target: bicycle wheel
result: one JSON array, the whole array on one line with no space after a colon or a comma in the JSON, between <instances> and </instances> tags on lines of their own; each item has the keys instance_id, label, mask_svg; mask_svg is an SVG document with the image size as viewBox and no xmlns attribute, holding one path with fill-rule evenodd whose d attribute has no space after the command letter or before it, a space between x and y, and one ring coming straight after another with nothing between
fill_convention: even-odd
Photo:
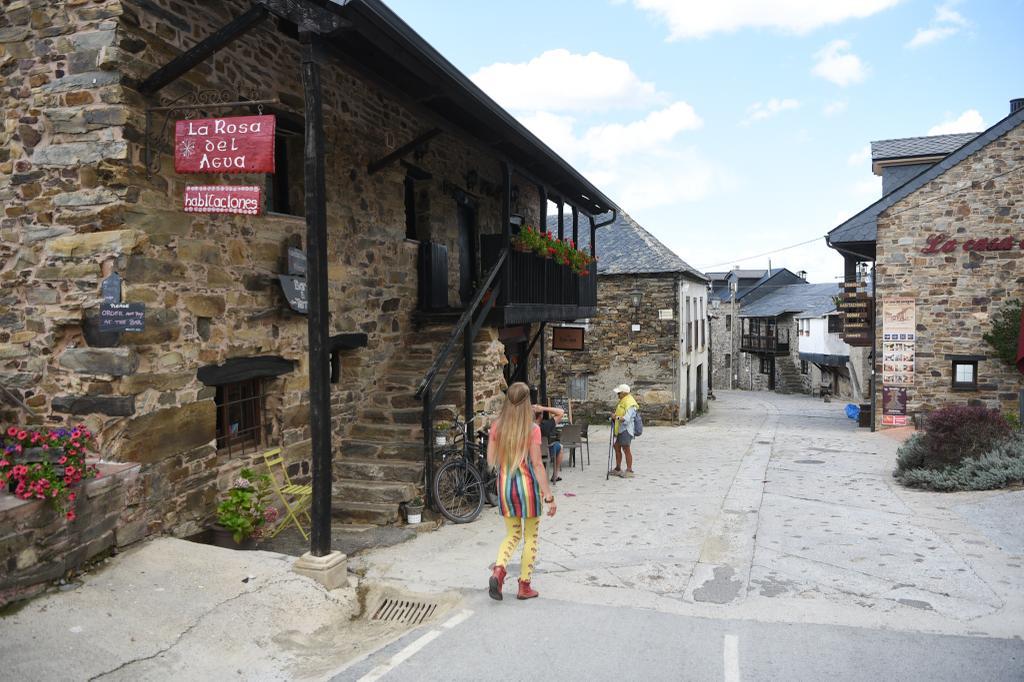
<instances>
[{"instance_id":1,"label":"bicycle wheel","mask_svg":"<svg viewBox=\"0 0 1024 682\"><path fill-rule=\"evenodd\" d=\"M455 523L467 523L473 521L479 514L483 507L485 495L482 481L479 474L474 467L468 465L464 459L459 458L447 462L437 471L433 483L434 498L438 506L438 510L447 518Z\"/></svg>"}]
</instances>

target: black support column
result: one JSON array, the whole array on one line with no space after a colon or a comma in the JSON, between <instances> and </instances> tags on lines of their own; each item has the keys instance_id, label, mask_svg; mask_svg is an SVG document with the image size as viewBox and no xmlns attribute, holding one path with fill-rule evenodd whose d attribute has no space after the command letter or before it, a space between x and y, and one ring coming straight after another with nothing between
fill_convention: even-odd
<instances>
[{"instance_id":1,"label":"black support column","mask_svg":"<svg viewBox=\"0 0 1024 682\"><path fill-rule=\"evenodd\" d=\"M561 199L558 202L558 227L557 236L560 241L564 240L564 204Z\"/></svg>"},{"instance_id":2,"label":"black support column","mask_svg":"<svg viewBox=\"0 0 1024 682\"><path fill-rule=\"evenodd\" d=\"M329 332L328 279L323 116L320 77L320 40L317 35L301 31L302 57L302 79L304 92L305 138L304 154L308 306L308 334L310 425L312 448L312 503L311 554L317 557L326 556L331 550L332 443L331 436Z\"/></svg>"},{"instance_id":3,"label":"black support column","mask_svg":"<svg viewBox=\"0 0 1024 682\"><path fill-rule=\"evenodd\" d=\"M578 209L575 205L571 207L572 215L572 238L574 247L579 249L579 227L578 223L579 215Z\"/></svg>"}]
</instances>

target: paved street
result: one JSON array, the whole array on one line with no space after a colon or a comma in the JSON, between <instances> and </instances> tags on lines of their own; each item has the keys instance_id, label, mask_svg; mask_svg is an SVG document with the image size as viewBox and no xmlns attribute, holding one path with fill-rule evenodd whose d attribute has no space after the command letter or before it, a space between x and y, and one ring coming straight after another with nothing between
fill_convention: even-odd
<instances>
[{"instance_id":1,"label":"paved street","mask_svg":"<svg viewBox=\"0 0 1024 682\"><path fill-rule=\"evenodd\" d=\"M533 584L543 595L536 603L491 602L482 591L502 530L494 509L473 524L447 527L404 544L360 555L351 564L370 581L387 581L424 594L452 590L467 595L462 606L343 672L338 679L357 679L372 671L386 679L471 678L499 668L558 673L569 678L649 677L655 679L879 679L1019 679L1024 677L1024 569L1024 535L1017 524L1024 507L1024 491L1006 491L944 495L907 491L895 486L890 474L898 441L860 429L843 415L843 405L796 396L733 392L720 394L709 415L683 428L649 428L637 442L636 478L604 480L608 432L593 434L591 468L567 472L558 488L560 513L542 524L540 558ZM451 617L462 621L447 628L438 625ZM530 632L529 642L513 635Z\"/></svg>"}]
</instances>

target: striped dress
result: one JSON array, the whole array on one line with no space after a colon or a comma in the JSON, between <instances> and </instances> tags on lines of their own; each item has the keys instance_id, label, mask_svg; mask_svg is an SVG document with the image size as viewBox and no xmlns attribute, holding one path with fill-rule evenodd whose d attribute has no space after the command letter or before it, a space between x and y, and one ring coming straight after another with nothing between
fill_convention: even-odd
<instances>
[{"instance_id":1,"label":"striped dress","mask_svg":"<svg viewBox=\"0 0 1024 682\"><path fill-rule=\"evenodd\" d=\"M521 463L516 467L508 468L502 462L498 467L497 489L500 511L503 516L525 518L542 516L542 496L539 483L528 452ZM538 425L533 425L529 444L540 444L542 436ZM491 426L490 437L493 443L497 436L497 424Z\"/></svg>"}]
</instances>

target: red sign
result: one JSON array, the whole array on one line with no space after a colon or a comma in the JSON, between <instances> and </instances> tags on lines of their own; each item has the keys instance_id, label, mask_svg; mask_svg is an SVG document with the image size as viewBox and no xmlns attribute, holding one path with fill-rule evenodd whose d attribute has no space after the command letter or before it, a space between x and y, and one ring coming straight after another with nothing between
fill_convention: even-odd
<instances>
[{"instance_id":1,"label":"red sign","mask_svg":"<svg viewBox=\"0 0 1024 682\"><path fill-rule=\"evenodd\" d=\"M206 213L256 215L261 214L262 204L262 189L258 186L243 186L220 185L216 186L186 186L184 194L184 211L192 213Z\"/></svg>"},{"instance_id":2,"label":"red sign","mask_svg":"<svg viewBox=\"0 0 1024 682\"><path fill-rule=\"evenodd\" d=\"M1017 248L1024 249L1024 239L1019 243L1011 236L974 239L969 239L962 244L962 251L984 252L989 251L1008 251ZM960 244L957 240L938 233L927 237L927 246L920 250L922 254L953 253Z\"/></svg>"},{"instance_id":3,"label":"red sign","mask_svg":"<svg viewBox=\"0 0 1024 682\"><path fill-rule=\"evenodd\" d=\"M275 169L274 141L276 118L272 115L265 115L176 121L175 137L175 171L179 173L273 173Z\"/></svg>"}]
</instances>

